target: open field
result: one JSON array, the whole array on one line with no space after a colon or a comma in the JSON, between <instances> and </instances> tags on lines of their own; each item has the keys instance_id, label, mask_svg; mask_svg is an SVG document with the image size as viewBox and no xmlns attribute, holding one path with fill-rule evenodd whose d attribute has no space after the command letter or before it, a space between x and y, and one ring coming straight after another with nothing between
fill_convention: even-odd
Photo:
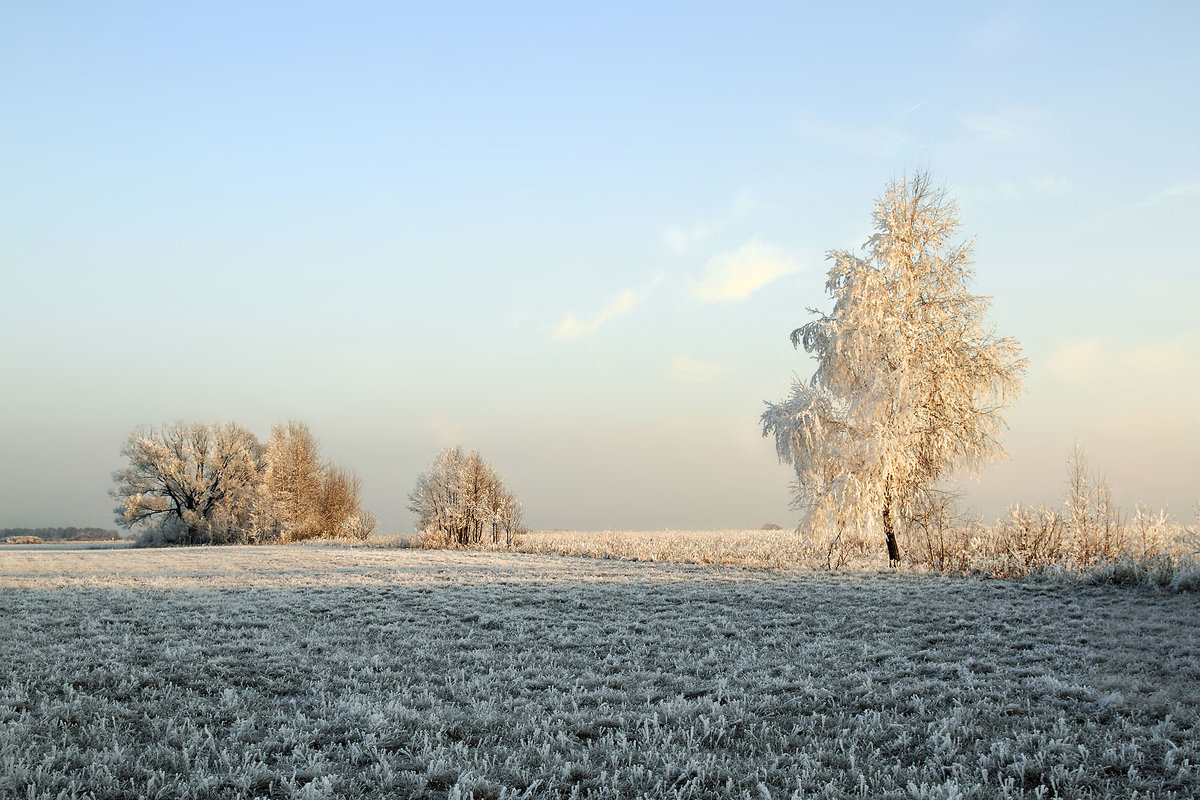
<instances>
[{"instance_id":1,"label":"open field","mask_svg":"<svg viewBox=\"0 0 1200 800\"><path fill-rule=\"evenodd\" d=\"M505 553L433 552L405 549L276 546L153 550L65 550L59 547L0 549L0 797L840 797L1196 796L1200 775L1200 610L1193 594L1045 581L990 581L914 575L807 573Z\"/></svg>"},{"instance_id":2,"label":"open field","mask_svg":"<svg viewBox=\"0 0 1200 800\"><path fill-rule=\"evenodd\" d=\"M777 530L625 531L584 532L576 531L540 531L523 534L518 540L517 549L523 552L553 555L565 555L645 561L709 564L777 569L795 569L810 566L798 546L799 535L791 529ZM886 558L881 558L877 566L886 566Z\"/></svg>"}]
</instances>

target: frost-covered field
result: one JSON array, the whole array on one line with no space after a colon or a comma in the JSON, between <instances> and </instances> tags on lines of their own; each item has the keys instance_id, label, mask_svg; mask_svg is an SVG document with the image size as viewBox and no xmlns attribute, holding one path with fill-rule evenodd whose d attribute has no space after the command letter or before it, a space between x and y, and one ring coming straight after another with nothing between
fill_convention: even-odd
<instances>
[{"instance_id":1,"label":"frost-covered field","mask_svg":"<svg viewBox=\"0 0 1200 800\"><path fill-rule=\"evenodd\" d=\"M525 533L517 541L516 550L529 553L685 564L709 564L795 571L823 569L827 563L827 552L821 547L805 548L799 534L792 530L669 530L661 531L550 531ZM947 571L988 576L1021 574L1039 569L1063 579L1100 583L1145 583L1166 586L1175 591L1200 589L1200 531L1198 527L1162 523L1153 530L1155 545L1142 548L1135 530L1130 533L1125 557L1109 564L1076 564L1066 553L1052 563L1014 570L1014 562L1006 558L1004 532L993 528L971 528L968 540L958 531L947 531L946 561L954 566ZM939 571L928 557L927 542L901 534L901 549L906 558L905 571ZM880 534L879 544L847 557L847 565L855 572L886 571L889 566ZM379 544L403 545L403 541L376 539Z\"/></svg>"},{"instance_id":2,"label":"frost-covered field","mask_svg":"<svg viewBox=\"0 0 1200 800\"><path fill-rule=\"evenodd\" d=\"M0 797L492 797L1121 796L1194 797L1200 790L1200 608L1193 594L1037 581L989 581L908 575L838 575L533 555L310 546L150 550L0 549Z\"/></svg>"},{"instance_id":3,"label":"frost-covered field","mask_svg":"<svg viewBox=\"0 0 1200 800\"><path fill-rule=\"evenodd\" d=\"M798 547L799 535L792 530L616 531L591 532L569 531L550 531L525 533L518 539L517 549L523 552L558 555L577 555L586 557L700 564L712 564L780 569L793 569L809 566ZM886 559L881 557L879 566L886 566Z\"/></svg>"}]
</instances>

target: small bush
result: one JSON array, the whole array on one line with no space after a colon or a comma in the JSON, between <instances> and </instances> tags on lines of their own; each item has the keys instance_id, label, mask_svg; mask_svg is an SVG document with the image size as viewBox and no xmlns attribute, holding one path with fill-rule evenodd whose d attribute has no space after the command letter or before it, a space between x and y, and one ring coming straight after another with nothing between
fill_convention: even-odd
<instances>
[{"instance_id":1,"label":"small bush","mask_svg":"<svg viewBox=\"0 0 1200 800\"><path fill-rule=\"evenodd\" d=\"M1010 508L1007 516L998 521L994 531L995 553L1003 574L1024 575L1045 570L1049 566L1065 563L1070 553L1062 518L1057 512L1043 507L1023 507L1016 505Z\"/></svg>"},{"instance_id":2,"label":"small bush","mask_svg":"<svg viewBox=\"0 0 1200 800\"><path fill-rule=\"evenodd\" d=\"M407 542L408 546L420 549L453 549L459 545L453 536L448 532L434 528L428 528L413 535Z\"/></svg>"},{"instance_id":3,"label":"small bush","mask_svg":"<svg viewBox=\"0 0 1200 800\"><path fill-rule=\"evenodd\" d=\"M931 491L921 494L911 509L901 532L903 551L908 554L909 561L943 572L967 572L979 556L977 542L980 537L979 523L955 512L954 505L959 496L951 492Z\"/></svg>"},{"instance_id":4,"label":"small bush","mask_svg":"<svg viewBox=\"0 0 1200 800\"><path fill-rule=\"evenodd\" d=\"M342 524L340 531L341 537L360 540L366 540L378 526L378 519L369 513L364 511L349 516Z\"/></svg>"}]
</instances>

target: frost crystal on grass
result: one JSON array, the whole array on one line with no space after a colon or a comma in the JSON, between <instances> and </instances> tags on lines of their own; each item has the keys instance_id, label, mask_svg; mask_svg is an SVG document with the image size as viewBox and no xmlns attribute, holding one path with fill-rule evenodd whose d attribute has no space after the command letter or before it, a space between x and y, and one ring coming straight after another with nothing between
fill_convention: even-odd
<instances>
[{"instance_id":1,"label":"frost crystal on grass","mask_svg":"<svg viewBox=\"0 0 1200 800\"><path fill-rule=\"evenodd\" d=\"M839 796L1012 797L1195 796L1200 715L1200 613L1192 596L1046 581L949 580L936 576L805 573L520 554L305 546L289 547L69 550L46 547L0 551L0 598L5 610L0 648L0 796L39 798L105 796L224 797L538 797L659 798Z\"/></svg>"}]
</instances>

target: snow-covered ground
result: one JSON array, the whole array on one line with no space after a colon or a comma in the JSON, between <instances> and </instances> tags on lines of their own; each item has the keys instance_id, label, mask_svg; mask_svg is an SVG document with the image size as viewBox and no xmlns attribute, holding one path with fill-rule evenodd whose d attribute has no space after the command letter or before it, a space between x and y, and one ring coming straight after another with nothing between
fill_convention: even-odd
<instances>
[{"instance_id":1,"label":"snow-covered ground","mask_svg":"<svg viewBox=\"0 0 1200 800\"><path fill-rule=\"evenodd\" d=\"M0 797L584 797L1018 797L1195 796L1200 789L1200 609L1193 594L1034 580L1015 582L898 574L828 574L511 553L432 552L404 549L275 546L154 550L1 549L0 557Z\"/></svg>"}]
</instances>

